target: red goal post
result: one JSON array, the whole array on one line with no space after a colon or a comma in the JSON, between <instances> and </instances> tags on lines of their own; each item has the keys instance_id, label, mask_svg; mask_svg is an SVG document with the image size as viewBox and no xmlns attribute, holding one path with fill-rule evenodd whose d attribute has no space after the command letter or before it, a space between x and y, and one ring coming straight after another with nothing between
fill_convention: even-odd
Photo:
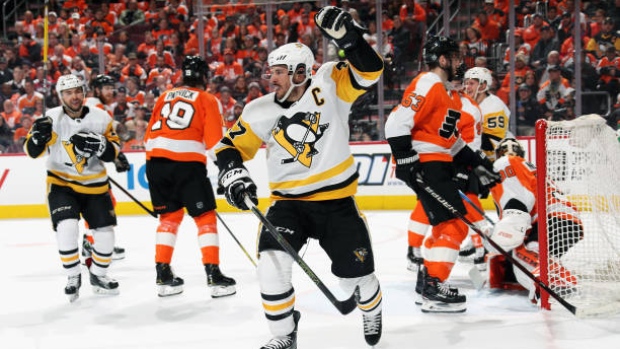
<instances>
[{"instance_id":1,"label":"red goal post","mask_svg":"<svg viewBox=\"0 0 620 349\"><path fill-rule=\"evenodd\" d=\"M614 132L598 114L588 114L574 120L553 122L540 119L536 125L536 162L538 183L537 202L541 281L578 310L576 315L593 316L620 312L620 145ZM553 301L543 289L541 293L541 306L545 309L551 309Z\"/></svg>"}]
</instances>

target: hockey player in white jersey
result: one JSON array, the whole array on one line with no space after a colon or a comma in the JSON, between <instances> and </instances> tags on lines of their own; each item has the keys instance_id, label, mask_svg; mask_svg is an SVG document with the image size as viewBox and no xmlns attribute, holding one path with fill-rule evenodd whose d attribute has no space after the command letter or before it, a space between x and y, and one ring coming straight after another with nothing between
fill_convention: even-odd
<instances>
[{"instance_id":1,"label":"hockey player in white jersey","mask_svg":"<svg viewBox=\"0 0 620 349\"><path fill-rule=\"evenodd\" d=\"M81 283L81 269L78 250L79 224L80 215L89 222L96 241L92 251L92 263L89 267L90 281L95 293L110 294L118 294L119 282L106 276L114 245L114 232L113 227L117 222L109 192L108 176L103 162L112 162L119 152L119 139L112 127L112 121L105 111L84 106L85 91L82 81L74 75L64 75L59 78L56 87L62 105L48 110L45 116L35 121L24 145L25 152L33 159L48 154L47 163L47 197L53 228L56 232L58 247L62 264L68 275L68 282L64 290L71 302L78 300Z\"/></svg>"},{"instance_id":2,"label":"hockey player in white jersey","mask_svg":"<svg viewBox=\"0 0 620 349\"><path fill-rule=\"evenodd\" d=\"M348 12L328 5L317 13L315 21L327 39L333 40L344 51L347 61L324 63L314 75L312 69L314 58L310 48L300 43L286 44L271 52L268 58L269 70L268 77L274 91L247 104L240 118L216 147L217 162L220 169L219 181L230 204L242 210L250 209L243 200L247 197L257 204L256 187L242 162L252 159L262 144L266 144L267 164L272 203L265 215L297 251L311 238L317 239L331 260L331 272L337 276L343 289L350 295L359 286L358 308L362 311L365 340L370 345L374 345L380 340L382 299L379 282L374 273L374 257L367 225L355 202L358 174L348 141L349 137L348 117L352 103L378 80L383 70L383 61L362 37L361 31ZM293 259L263 227L259 239L258 277L265 314L273 337L262 349L286 349L297 348L297 325L300 315L295 309L295 294L291 280Z\"/></svg>"}]
</instances>

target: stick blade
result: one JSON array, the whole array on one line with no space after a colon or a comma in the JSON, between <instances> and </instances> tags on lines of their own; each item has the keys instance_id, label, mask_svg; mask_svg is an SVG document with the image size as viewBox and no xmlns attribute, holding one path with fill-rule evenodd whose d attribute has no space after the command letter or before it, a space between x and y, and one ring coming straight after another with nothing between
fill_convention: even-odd
<instances>
[{"instance_id":1,"label":"stick blade","mask_svg":"<svg viewBox=\"0 0 620 349\"><path fill-rule=\"evenodd\" d=\"M356 286L356 288L352 295L347 300L341 301L337 301L334 303L335 307L339 310L341 314L346 315L350 313L357 308L357 306L359 299L359 286Z\"/></svg>"}]
</instances>

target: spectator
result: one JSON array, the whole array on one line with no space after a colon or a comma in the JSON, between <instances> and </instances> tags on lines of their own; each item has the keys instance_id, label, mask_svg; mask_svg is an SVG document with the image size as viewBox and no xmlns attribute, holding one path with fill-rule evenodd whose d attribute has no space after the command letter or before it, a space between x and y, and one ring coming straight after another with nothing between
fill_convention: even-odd
<instances>
[{"instance_id":1,"label":"spectator","mask_svg":"<svg viewBox=\"0 0 620 349\"><path fill-rule=\"evenodd\" d=\"M39 100L43 101L44 97L41 93L35 91L33 80L27 79L24 88L26 93L20 96L17 101L17 110L23 114L27 114L32 115L35 109L36 101Z\"/></svg>"},{"instance_id":2,"label":"spectator","mask_svg":"<svg viewBox=\"0 0 620 349\"><path fill-rule=\"evenodd\" d=\"M548 54L552 51L559 51L560 47L559 42L555 36L555 31L552 27L548 26L543 26L540 31L540 39L533 48L530 61L533 68L538 68L546 64ZM558 64L558 62L554 64ZM558 57L559 60L559 54Z\"/></svg>"},{"instance_id":3,"label":"spectator","mask_svg":"<svg viewBox=\"0 0 620 349\"><path fill-rule=\"evenodd\" d=\"M133 52L133 53L137 53L137 47L136 43L132 40L131 40L127 31L124 30L119 32L117 44L123 44L125 47L125 55L126 55Z\"/></svg>"},{"instance_id":4,"label":"spectator","mask_svg":"<svg viewBox=\"0 0 620 349\"><path fill-rule=\"evenodd\" d=\"M128 56L129 61L127 65L121 70L121 75L120 82L124 82L130 77L138 77L141 86L147 78L147 74L145 70L138 62L138 56L134 53L130 53Z\"/></svg>"},{"instance_id":5,"label":"spectator","mask_svg":"<svg viewBox=\"0 0 620 349\"><path fill-rule=\"evenodd\" d=\"M483 6L484 11L486 12L489 19L498 23L502 31L507 29L508 25L507 20L507 13L500 9L496 7L493 0L485 0Z\"/></svg>"},{"instance_id":6,"label":"spectator","mask_svg":"<svg viewBox=\"0 0 620 349\"><path fill-rule=\"evenodd\" d=\"M165 58L162 56L157 56L156 59L155 67L149 71L148 77L146 81L147 88L152 88L157 85L159 85L157 82L157 78L161 76L164 78L164 83L169 84L171 80L171 76L173 75L173 70L165 64Z\"/></svg>"},{"instance_id":7,"label":"spectator","mask_svg":"<svg viewBox=\"0 0 620 349\"><path fill-rule=\"evenodd\" d=\"M516 52L516 56L523 56L526 65L529 64L532 47L528 43L524 42L523 37L523 28L515 28L515 35L514 33ZM504 68L507 69L510 61L509 62L511 53L510 48L511 47L507 47L505 51L503 62Z\"/></svg>"},{"instance_id":8,"label":"spectator","mask_svg":"<svg viewBox=\"0 0 620 349\"><path fill-rule=\"evenodd\" d=\"M222 108L222 115L228 115L232 113L232 110L234 106L237 102L233 97L232 99L231 90L226 86L222 86L219 91L219 95L218 98L221 104Z\"/></svg>"},{"instance_id":9,"label":"spectator","mask_svg":"<svg viewBox=\"0 0 620 349\"><path fill-rule=\"evenodd\" d=\"M232 91L231 92L234 99L239 101L244 100L248 93L248 89L247 82L245 76L243 74L236 77L234 84L232 87Z\"/></svg>"},{"instance_id":10,"label":"spectator","mask_svg":"<svg viewBox=\"0 0 620 349\"><path fill-rule=\"evenodd\" d=\"M614 28L614 20L610 17L608 17L603 20L603 25L601 31L595 36L590 39L587 44L585 50L589 52L594 54L599 59L605 55L605 49L610 46L614 47L616 51L620 51L620 37L615 33Z\"/></svg>"},{"instance_id":11,"label":"spectator","mask_svg":"<svg viewBox=\"0 0 620 349\"><path fill-rule=\"evenodd\" d=\"M535 97L539 89L540 85L540 83L536 76L535 72L530 70L525 73L525 75L524 84L527 85L531 93L531 97Z\"/></svg>"},{"instance_id":12,"label":"spectator","mask_svg":"<svg viewBox=\"0 0 620 349\"><path fill-rule=\"evenodd\" d=\"M112 33L113 29L113 23L111 23L105 18L106 14L102 8L100 8L95 11L95 17L89 23L85 28L92 28L94 34L98 36L102 36L107 37Z\"/></svg>"},{"instance_id":13,"label":"spectator","mask_svg":"<svg viewBox=\"0 0 620 349\"><path fill-rule=\"evenodd\" d=\"M128 117L131 113L129 104L127 100L127 91L125 87L122 86L117 89L117 93L115 98L116 100L116 105L113 110L113 119L120 123L124 124Z\"/></svg>"},{"instance_id":14,"label":"spectator","mask_svg":"<svg viewBox=\"0 0 620 349\"><path fill-rule=\"evenodd\" d=\"M561 71L559 66L548 66L547 70L549 74L549 80L541 84L540 88L536 96L538 101L543 107L543 111L547 119L551 120L555 109L562 107L566 99L570 85L567 79L563 78L560 73Z\"/></svg>"},{"instance_id":15,"label":"spectator","mask_svg":"<svg viewBox=\"0 0 620 349\"><path fill-rule=\"evenodd\" d=\"M19 47L19 57L26 60L31 64L37 62L41 61L41 55L42 49L41 45L32 39L32 34L26 32L23 36L21 45Z\"/></svg>"},{"instance_id":16,"label":"spectator","mask_svg":"<svg viewBox=\"0 0 620 349\"><path fill-rule=\"evenodd\" d=\"M419 54L421 49L419 46L426 32L426 12L424 7L412 0L404 0L402 6L400 7L399 14L400 19L405 27L407 28L411 35L411 39L410 43L413 44L411 48L411 52L407 52L416 58Z\"/></svg>"},{"instance_id":17,"label":"spectator","mask_svg":"<svg viewBox=\"0 0 620 349\"><path fill-rule=\"evenodd\" d=\"M4 84L6 82L13 80L13 75L12 71L8 66L8 61L6 57L4 55L0 55L0 84Z\"/></svg>"},{"instance_id":18,"label":"spectator","mask_svg":"<svg viewBox=\"0 0 620 349\"><path fill-rule=\"evenodd\" d=\"M5 101L11 101L15 100L16 101L19 96L19 94L13 92L11 82L6 82L1 85L0 86L0 112L4 112L4 105Z\"/></svg>"},{"instance_id":19,"label":"spectator","mask_svg":"<svg viewBox=\"0 0 620 349\"><path fill-rule=\"evenodd\" d=\"M164 40L158 39L155 46L155 50L148 54L147 59L145 63L149 69L156 67L157 61L157 57L160 56L164 57L164 61L165 65L175 70L176 66L175 60L173 56L170 52L165 50L165 45Z\"/></svg>"},{"instance_id":20,"label":"spectator","mask_svg":"<svg viewBox=\"0 0 620 349\"><path fill-rule=\"evenodd\" d=\"M524 83L519 86L518 90L516 114L517 116L517 136L534 136L535 127L535 123L542 115L541 107L537 100L533 96L530 86Z\"/></svg>"},{"instance_id":21,"label":"spectator","mask_svg":"<svg viewBox=\"0 0 620 349\"><path fill-rule=\"evenodd\" d=\"M620 91L620 84L618 78L620 74L620 58L616 53L616 49L610 44L606 49L606 54L599 61L596 70L600 77L597 84L597 90L608 92L610 96L616 96Z\"/></svg>"},{"instance_id":22,"label":"spectator","mask_svg":"<svg viewBox=\"0 0 620 349\"><path fill-rule=\"evenodd\" d=\"M21 119L21 123L20 127L15 130L13 136L13 143L17 149L23 147L26 137L32 125L33 121L32 117L25 115ZM20 152L22 151L17 151Z\"/></svg>"},{"instance_id":23,"label":"spectator","mask_svg":"<svg viewBox=\"0 0 620 349\"><path fill-rule=\"evenodd\" d=\"M73 59L79 58L89 69L98 68L99 64L99 60L97 55L91 51L91 45L87 42L82 41L80 44L80 50L79 54L75 57Z\"/></svg>"},{"instance_id":24,"label":"spectator","mask_svg":"<svg viewBox=\"0 0 620 349\"><path fill-rule=\"evenodd\" d=\"M3 111L0 115L4 120L11 131L12 131L20 127L20 122L22 117L22 113L19 110L11 100L5 100L3 104Z\"/></svg>"},{"instance_id":25,"label":"spectator","mask_svg":"<svg viewBox=\"0 0 620 349\"><path fill-rule=\"evenodd\" d=\"M548 80L548 76L547 67L550 66L560 66L561 68L561 64L560 53L556 50L552 50L547 54L545 62L541 64L537 67L535 71L538 82L541 84Z\"/></svg>"},{"instance_id":26,"label":"spectator","mask_svg":"<svg viewBox=\"0 0 620 349\"><path fill-rule=\"evenodd\" d=\"M480 32L482 36L482 39L491 44L498 41L500 37L500 24L493 20L489 19L487 14L484 10L480 10L477 15L472 26L476 27Z\"/></svg>"},{"instance_id":27,"label":"spectator","mask_svg":"<svg viewBox=\"0 0 620 349\"><path fill-rule=\"evenodd\" d=\"M258 82L254 81L248 85L248 93L246 97L245 98L244 103L247 104L253 100L263 95L261 89L260 85Z\"/></svg>"},{"instance_id":28,"label":"spectator","mask_svg":"<svg viewBox=\"0 0 620 349\"><path fill-rule=\"evenodd\" d=\"M222 77L223 81L230 84L234 83L236 77L243 74L243 68L241 64L235 61L234 52L230 49L226 49L224 52L224 60L223 64L218 65L215 71L215 77Z\"/></svg>"},{"instance_id":29,"label":"spectator","mask_svg":"<svg viewBox=\"0 0 620 349\"><path fill-rule=\"evenodd\" d=\"M411 51L410 53L411 35L410 31L403 25L400 16L396 15L393 18L393 28L388 33L388 38L393 45L394 49L394 59L397 64L400 64L405 61L404 57L410 57Z\"/></svg>"},{"instance_id":30,"label":"spectator","mask_svg":"<svg viewBox=\"0 0 620 349\"><path fill-rule=\"evenodd\" d=\"M228 114L223 115L224 119L224 126L228 129L230 129L237 121L241 115L243 110L244 104L243 102L239 101L237 101L229 112Z\"/></svg>"},{"instance_id":31,"label":"spectator","mask_svg":"<svg viewBox=\"0 0 620 349\"><path fill-rule=\"evenodd\" d=\"M523 34L523 38L524 42L528 44L533 48L540 39L541 37L540 33L543 26L548 26L548 23L545 22L542 16L538 13L532 14L533 22L531 25L524 29Z\"/></svg>"},{"instance_id":32,"label":"spectator","mask_svg":"<svg viewBox=\"0 0 620 349\"><path fill-rule=\"evenodd\" d=\"M13 142L13 132L3 117L0 117L0 153L8 152L6 151L12 146Z\"/></svg>"},{"instance_id":33,"label":"spectator","mask_svg":"<svg viewBox=\"0 0 620 349\"><path fill-rule=\"evenodd\" d=\"M127 101L131 103L132 102L137 101L139 106L140 105L144 104L145 92L140 89L140 83L137 77L129 77L126 82L126 91Z\"/></svg>"},{"instance_id":34,"label":"spectator","mask_svg":"<svg viewBox=\"0 0 620 349\"><path fill-rule=\"evenodd\" d=\"M128 26L143 23L145 22L145 13L139 8L136 0L129 0L127 7L121 14L119 18L119 24L122 26Z\"/></svg>"},{"instance_id":35,"label":"spectator","mask_svg":"<svg viewBox=\"0 0 620 349\"><path fill-rule=\"evenodd\" d=\"M80 56L78 56L73 58L71 62L71 66L69 68L72 74L77 76L85 83L89 81L90 81L90 74L91 68L87 66Z\"/></svg>"}]
</instances>

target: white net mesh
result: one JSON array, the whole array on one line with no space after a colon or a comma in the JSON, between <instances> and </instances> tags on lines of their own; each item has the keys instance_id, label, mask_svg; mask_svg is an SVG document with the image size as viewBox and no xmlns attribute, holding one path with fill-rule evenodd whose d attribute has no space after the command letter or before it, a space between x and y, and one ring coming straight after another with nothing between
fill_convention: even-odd
<instances>
[{"instance_id":1,"label":"white net mesh","mask_svg":"<svg viewBox=\"0 0 620 349\"><path fill-rule=\"evenodd\" d=\"M620 144L614 132L601 117L588 115L569 122L549 122L545 137L546 169L547 175L545 181L547 195L544 199L547 212L547 231L539 231L539 238L547 240L548 285L564 299L579 309L612 308L620 308Z\"/></svg>"}]
</instances>

